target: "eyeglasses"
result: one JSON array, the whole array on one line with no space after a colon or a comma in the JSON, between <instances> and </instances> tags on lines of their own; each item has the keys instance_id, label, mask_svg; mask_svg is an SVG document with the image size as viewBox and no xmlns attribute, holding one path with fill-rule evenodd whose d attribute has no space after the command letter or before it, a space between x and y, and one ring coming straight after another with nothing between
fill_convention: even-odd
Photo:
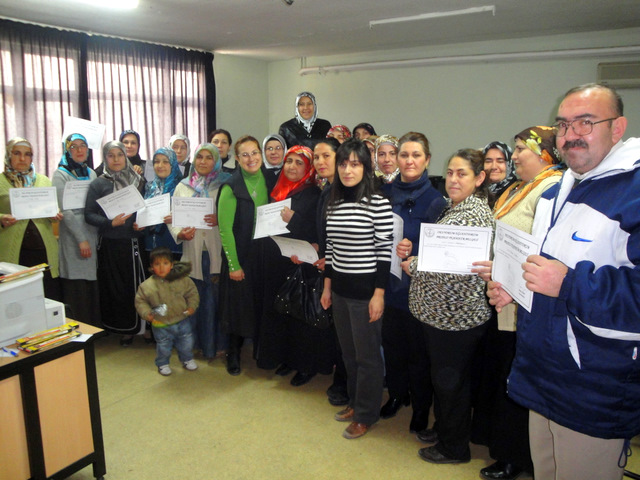
<instances>
[{"instance_id":1,"label":"eyeglasses","mask_svg":"<svg viewBox=\"0 0 640 480\"><path fill-rule=\"evenodd\" d=\"M246 153L242 153L239 155L243 158L241 159L247 160L252 157L259 156L261 155L261 152L256 150L250 153L244 152Z\"/></svg>"},{"instance_id":2,"label":"eyeglasses","mask_svg":"<svg viewBox=\"0 0 640 480\"><path fill-rule=\"evenodd\" d=\"M265 149L269 152L278 151L282 151L282 147L281 146L278 146L274 147L268 147Z\"/></svg>"},{"instance_id":3,"label":"eyeglasses","mask_svg":"<svg viewBox=\"0 0 640 480\"><path fill-rule=\"evenodd\" d=\"M69 150L75 151L76 150L83 150L88 148L89 147L85 144L82 144L78 145L74 144L74 145L69 146Z\"/></svg>"},{"instance_id":4,"label":"eyeglasses","mask_svg":"<svg viewBox=\"0 0 640 480\"><path fill-rule=\"evenodd\" d=\"M565 136L570 125L575 134L582 136L588 135L593 131L593 126L605 122L615 120L620 117L614 117L594 122L590 120L580 118L569 122L561 121L552 126L556 129L556 136L561 137Z\"/></svg>"}]
</instances>

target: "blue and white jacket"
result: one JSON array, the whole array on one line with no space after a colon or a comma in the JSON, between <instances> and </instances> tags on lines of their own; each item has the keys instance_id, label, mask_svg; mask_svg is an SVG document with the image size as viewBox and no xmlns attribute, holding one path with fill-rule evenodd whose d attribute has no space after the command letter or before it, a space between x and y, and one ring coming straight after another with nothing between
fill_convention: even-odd
<instances>
[{"instance_id":1,"label":"blue and white jacket","mask_svg":"<svg viewBox=\"0 0 640 480\"><path fill-rule=\"evenodd\" d=\"M581 176L568 169L560 183L547 190L538 204L534 233L545 231L541 255L562 261L569 268L557 299L535 293L532 314L520 307L518 313L517 350L508 383L508 394L517 402L572 430L600 438L630 438L640 433L640 137L619 142L596 168ZM576 177L582 181L573 188Z\"/></svg>"}]
</instances>

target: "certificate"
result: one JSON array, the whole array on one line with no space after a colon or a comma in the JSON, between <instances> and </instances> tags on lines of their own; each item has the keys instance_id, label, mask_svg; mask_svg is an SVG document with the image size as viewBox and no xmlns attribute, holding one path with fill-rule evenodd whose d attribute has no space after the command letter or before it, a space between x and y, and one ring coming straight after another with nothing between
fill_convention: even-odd
<instances>
[{"instance_id":1,"label":"certificate","mask_svg":"<svg viewBox=\"0 0 640 480\"><path fill-rule=\"evenodd\" d=\"M171 213L171 201L170 194L166 193L149 199L144 200L145 207L137 212L136 217L136 222L139 228L143 227L161 224L164 223L164 217Z\"/></svg>"},{"instance_id":2,"label":"certificate","mask_svg":"<svg viewBox=\"0 0 640 480\"><path fill-rule=\"evenodd\" d=\"M205 221L204 216L215 213L214 203L214 199L209 197L174 197L172 203L172 225L175 227L184 227L182 228L194 227L197 229L212 229Z\"/></svg>"},{"instance_id":3,"label":"certificate","mask_svg":"<svg viewBox=\"0 0 640 480\"><path fill-rule=\"evenodd\" d=\"M312 264L318 260L318 253L309 242L285 237L273 236L271 237L278 246L283 256L290 257L296 255L300 261Z\"/></svg>"},{"instance_id":4,"label":"certificate","mask_svg":"<svg viewBox=\"0 0 640 480\"><path fill-rule=\"evenodd\" d=\"M28 188L10 188L9 190L11 211L13 216L18 220L26 219L49 218L55 217L59 211L57 200L56 187L30 187Z\"/></svg>"},{"instance_id":5,"label":"certificate","mask_svg":"<svg viewBox=\"0 0 640 480\"><path fill-rule=\"evenodd\" d=\"M280 213L285 206L291 208L291 197L282 201L269 204L257 207L256 218L256 223L254 235L254 239L275 235L279 235L289 233L287 227L287 223L282 220Z\"/></svg>"},{"instance_id":6,"label":"certificate","mask_svg":"<svg viewBox=\"0 0 640 480\"><path fill-rule=\"evenodd\" d=\"M523 231L519 230L500 221L496 221L496 233L494 247L494 257L492 269L492 279L500 283L506 292L520 305L530 312L533 299L533 292L526 288L526 282L522 277L523 272L522 265L529 255L539 254L541 246L539 239Z\"/></svg>"},{"instance_id":7,"label":"certificate","mask_svg":"<svg viewBox=\"0 0 640 480\"><path fill-rule=\"evenodd\" d=\"M106 125L75 117L64 117L64 128L62 138L63 143L70 134L77 133L81 134L86 138L88 146L90 149L101 151L102 143L106 128Z\"/></svg>"},{"instance_id":8,"label":"certificate","mask_svg":"<svg viewBox=\"0 0 640 480\"><path fill-rule=\"evenodd\" d=\"M91 181L85 180L81 180L79 181L70 181L65 183L63 198L63 210L69 210L81 208L85 208L86 197Z\"/></svg>"},{"instance_id":9,"label":"certificate","mask_svg":"<svg viewBox=\"0 0 640 480\"><path fill-rule=\"evenodd\" d=\"M459 274L473 274L471 270L475 261L489 260L492 232L492 228L433 224L421 224L418 266L419 271Z\"/></svg>"},{"instance_id":10,"label":"certificate","mask_svg":"<svg viewBox=\"0 0 640 480\"><path fill-rule=\"evenodd\" d=\"M97 202L106 214L107 218L111 220L120 214L129 215L145 207L144 200L140 193L135 186L130 185L97 200Z\"/></svg>"},{"instance_id":11,"label":"certificate","mask_svg":"<svg viewBox=\"0 0 640 480\"><path fill-rule=\"evenodd\" d=\"M403 219L397 214L393 213L393 243L391 253L391 273L401 280L402 276L402 269L401 264L402 260L396 253L396 249L399 242L403 239L404 223Z\"/></svg>"}]
</instances>

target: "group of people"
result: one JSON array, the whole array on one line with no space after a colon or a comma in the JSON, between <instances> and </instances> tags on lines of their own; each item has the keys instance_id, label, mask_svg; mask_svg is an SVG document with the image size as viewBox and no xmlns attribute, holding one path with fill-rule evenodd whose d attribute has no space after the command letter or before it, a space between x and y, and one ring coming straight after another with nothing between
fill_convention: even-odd
<instances>
[{"instance_id":1,"label":"group of people","mask_svg":"<svg viewBox=\"0 0 640 480\"><path fill-rule=\"evenodd\" d=\"M79 320L95 323L98 303L102 325L128 346L137 332L157 341L156 364L161 375L170 375L169 357L174 346L185 369L195 371L194 349L210 360L224 352L228 374L241 374L241 349L250 338L257 366L285 376L296 370L290 384L302 386L318 374L334 374L327 393L330 404L343 407L334 419L349 423L342 436L351 439L365 435L380 418L392 418L404 404L413 408L409 430L429 446L419 449L420 458L437 465L469 462L471 442L488 445L495 462L479 472L486 479L514 479L524 471L534 471L536 479L621 479L631 438L640 432L640 370L636 356L640 344L639 239L640 139L622 140L626 127L621 97L610 87L593 84L573 88L563 97L554 126L531 126L514 135L514 147L492 140L482 149L463 148L453 153L446 165L445 197L429 181L430 142L422 132L380 136L365 122L351 130L319 118L315 97L306 91L296 97L295 116L261 142L246 134L233 143L229 132L219 129L190 156L189 138L178 134L152 156L153 176L138 155L139 135L131 130L104 146L101 176L87 166L91 154L81 134L67 136L59 166L51 181L34 171L31 144L18 137L7 144L4 173L0 178L0 260L23 264L50 263L45 283L46 296L64 299ZM530 312L519 306L491 276L491 258L478 259L470 276L419 270L420 225L426 223L494 229L496 219L542 240L541 254L529 256L521 271L534 298ZM170 214L159 226L140 228L131 214L108 219L96 200L131 184L147 198L166 193L176 196L214 198L214 210L203 219L210 229L173 227ZM16 220L9 211L8 189L55 185L61 203L66 182L90 181L85 208L64 210L54 219ZM280 288L300 268L310 279L322 276L321 306L332 311L333 325L323 328L278 312L273 305ZM292 202L279 213L291 238L308 242L319 252L314 265L283 256L272 238L253 239L257 207L288 199ZM390 274L392 257L401 261L402 277ZM403 220L401 238L394 238L394 214ZM53 221L60 221L59 240L52 233ZM390 396L382 405L385 382ZM432 406L436 423L429 425ZM138 315L152 326L147 330ZM143 283L147 269L153 275Z\"/></svg>"}]
</instances>

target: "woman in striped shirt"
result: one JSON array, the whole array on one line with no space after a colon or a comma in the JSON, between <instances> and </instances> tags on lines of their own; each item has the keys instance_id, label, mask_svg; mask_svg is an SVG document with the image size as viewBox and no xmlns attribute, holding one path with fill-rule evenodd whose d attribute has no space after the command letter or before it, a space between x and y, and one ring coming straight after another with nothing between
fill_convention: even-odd
<instances>
[{"instance_id":1,"label":"woman in striped shirt","mask_svg":"<svg viewBox=\"0 0 640 480\"><path fill-rule=\"evenodd\" d=\"M384 289L388 280L390 269L393 223L389 201L374 192L372 167L369 149L360 141L353 139L345 142L338 150L336 156L337 175L334 182L326 213L326 255L324 289L321 299L322 306L326 309L333 304L333 315L348 376L347 387L350 400L346 408L335 415L337 421L351 422L342 435L347 439L363 436L379 418L383 387L383 362L380 351L381 339L381 319L384 308Z\"/></svg>"}]
</instances>

